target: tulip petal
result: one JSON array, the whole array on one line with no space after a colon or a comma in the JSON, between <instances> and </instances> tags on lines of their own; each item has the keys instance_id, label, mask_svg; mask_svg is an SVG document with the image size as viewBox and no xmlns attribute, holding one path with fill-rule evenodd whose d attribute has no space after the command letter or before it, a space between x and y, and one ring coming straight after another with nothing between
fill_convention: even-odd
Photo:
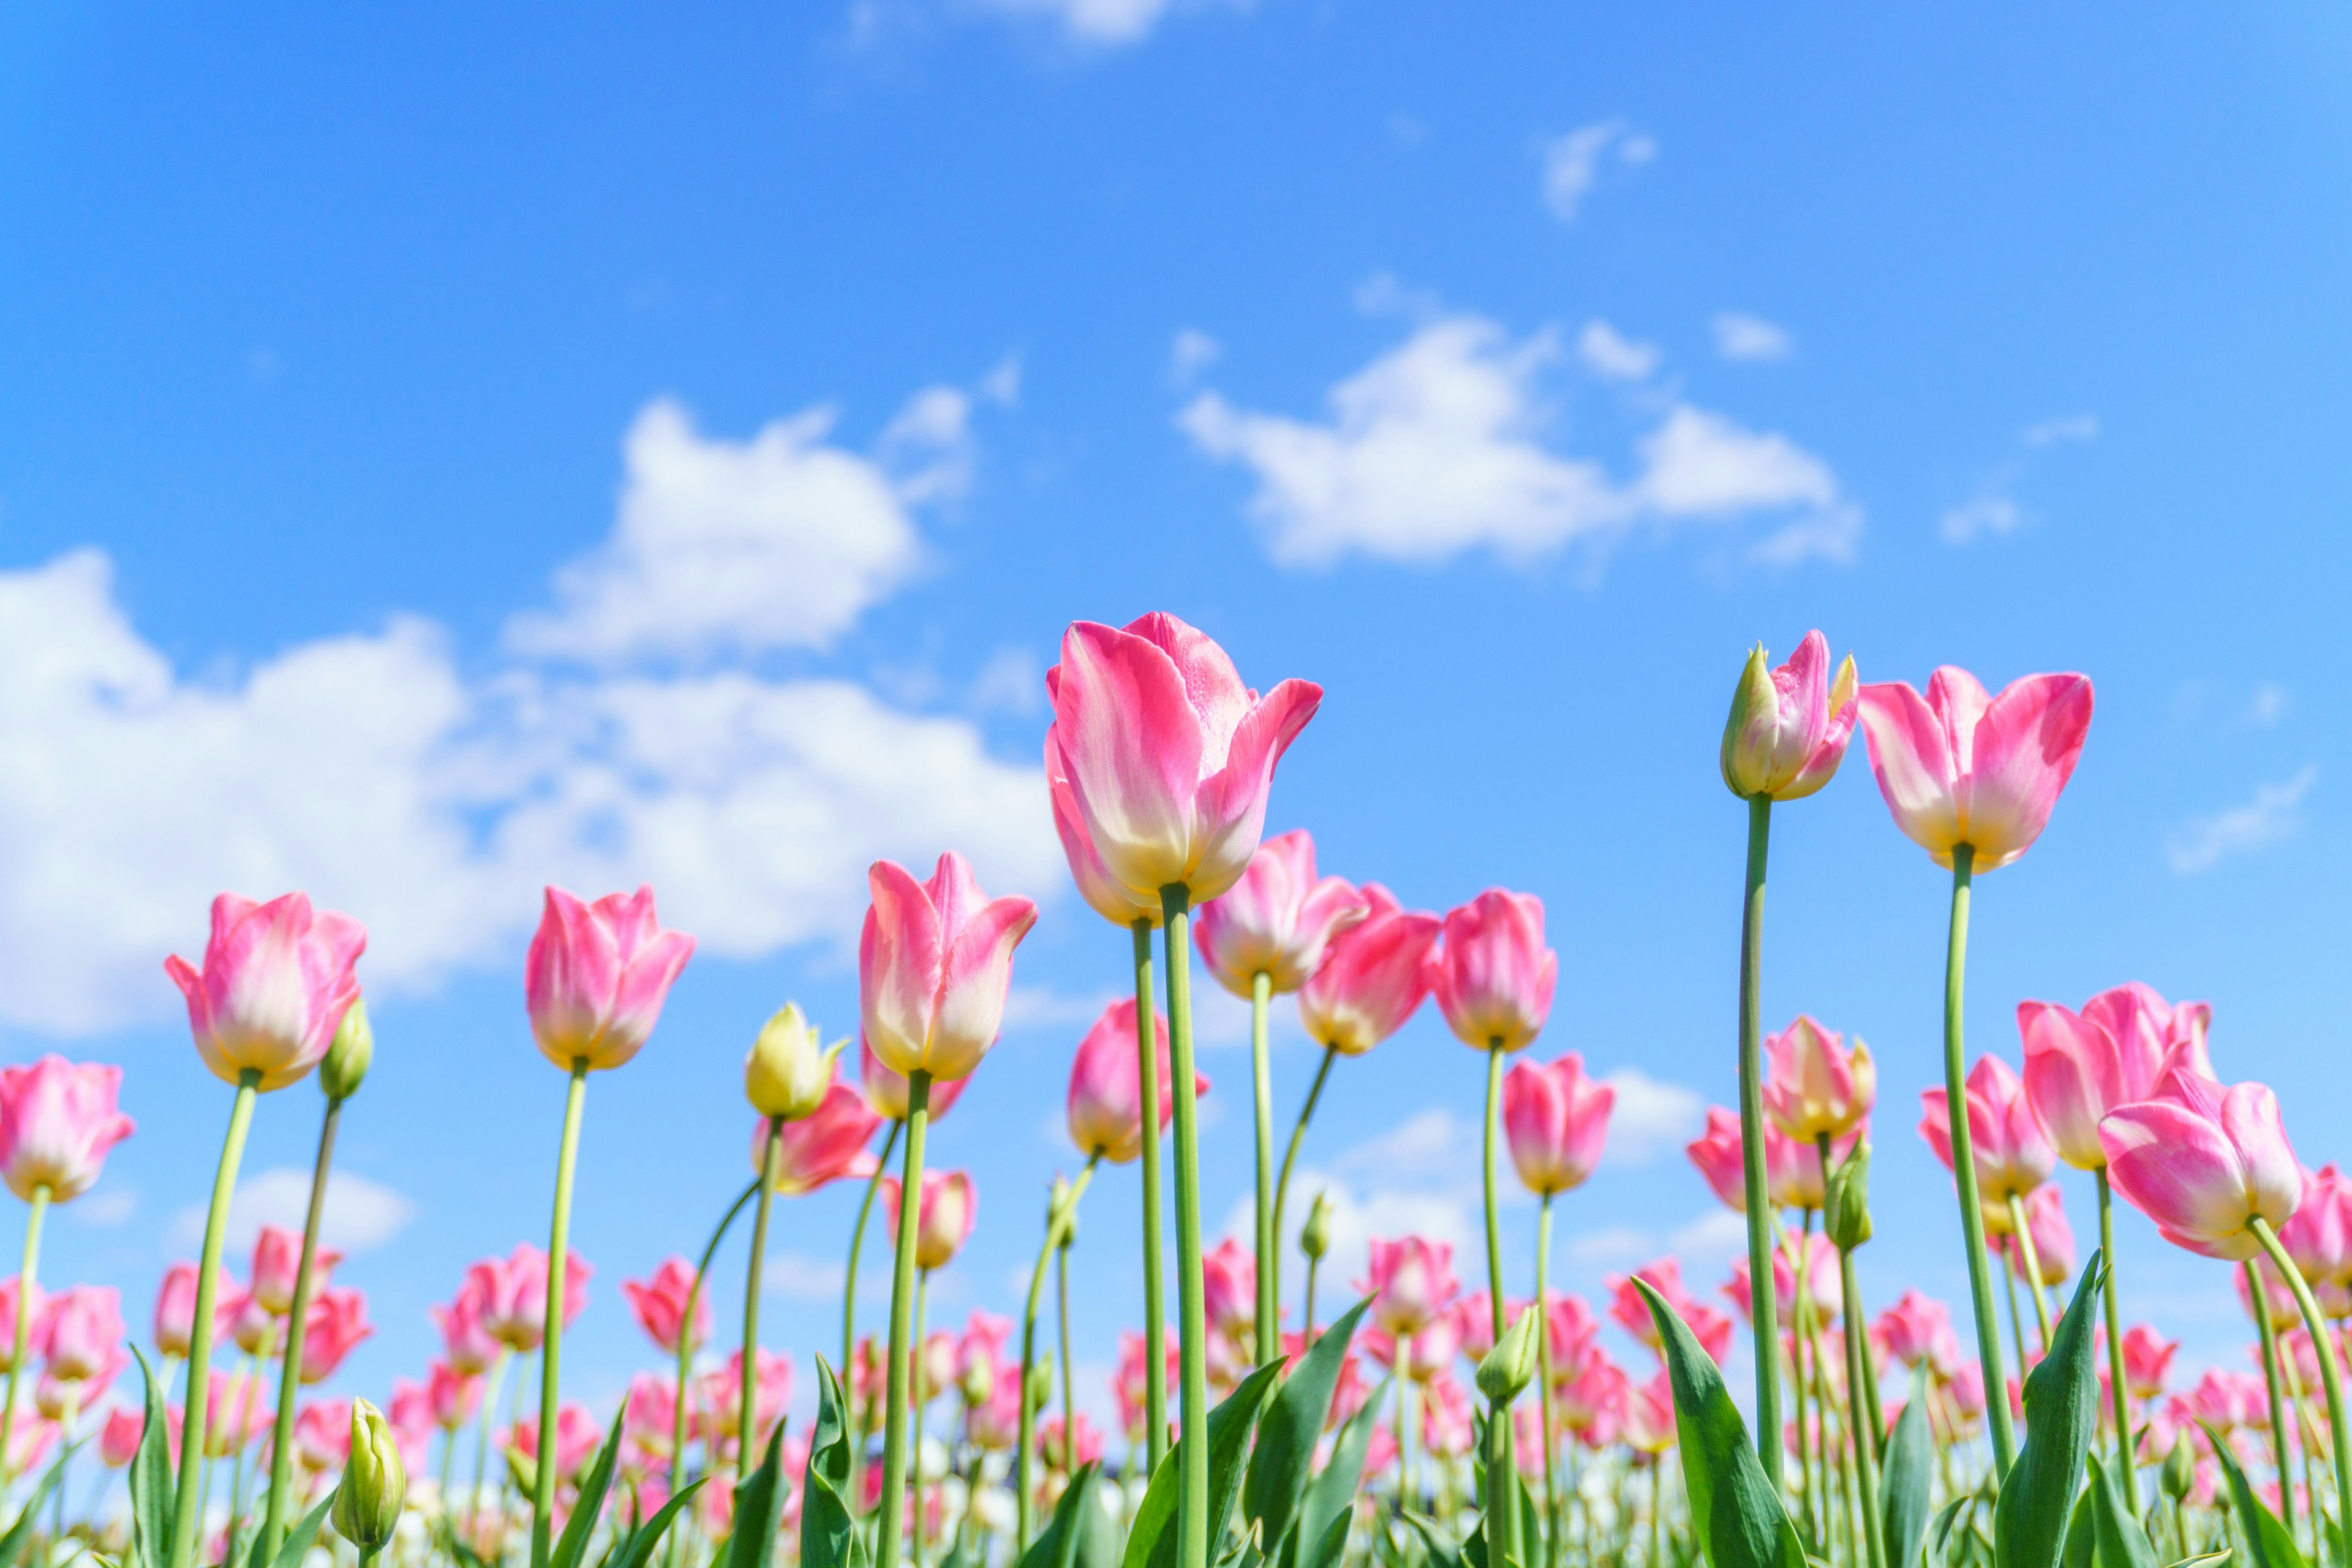
<instances>
[{"instance_id":1,"label":"tulip petal","mask_svg":"<svg viewBox=\"0 0 2352 1568\"><path fill-rule=\"evenodd\" d=\"M1203 771L1203 725L1188 698L1184 677L1169 655L1149 639L1082 621L1066 633L1055 721L1075 801L1097 853L1111 876L1129 888L1152 890L1185 881L1191 868L1195 796Z\"/></svg>"},{"instance_id":2,"label":"tulip petal","mask_svg":"<svg viewBox=\"0 0 2352 1568\"><path fill-rule=\"evenodd\" d=\"M881 859L869 868L870 905L862 928L860 950L860 995L865 1041L877 1057L902 1076L923 1068L943 953L938 920L925 888L896 863Z\"/></svg>"},{"instance_id":3,"label":"tulip petal","mask_svg":"<svg viewBox=\"0 0 2352 1568\"><path fill-rule=\"evenodd\" d=\"M2151 1100L2117 1109L2101 1121L2101 1135L2114 1187L2178 1243L2210 1257L2249 1257L2256 1244L2243 1234L2250 1213L2244 1173L2238 1155L2215 1121L2190 1107L2166 1100Z\"/></svg>"},{"instance_id":4,"label":"tulip petal","mask_svg":"<svg viewBox=\"0 0 2352 1568\"><path fill-rule=\"evenodd\" d=\"M1205 775L1224 766L1232 740L1255 700L1223 647L1205 634L1167 612L1150 612L1127 625L1125 633L1151 644L1165 654L1179 673L1191 711L1198 716L1202 742L1199 771Z\"/></svg>"},{"instance_id":5,"label":"tulip petal","mask_svg":"<svg viewBox=\"0 0 2352 1568\"><path fill-rule=\"evenodd\" d=\"M2067 1164L2084 1171L2105 1168L2105 1156L2098 1133L2099 1121L2108 1110L2145 1095L2149 1085L2143 1081L2136 1096L2125 1080L2120 1053L2110 1032L2092 1017L2050 1003L2030 1000L2019 1004L2017 1014L2024 1057L2023 1080L2028 1101L2043 1132Z\"/></svg>"},{"instance_id":6,"label":"tulip petal","mask_svg":"<svg viewBox=\"0 0 2352 1568\"><path fill-rule=\"evenodd\" d=\"M2285 1224L2296 1210L2305 1190L2304 1173L2284 1128L2279 1103L2269 1085L2246 1081L2231 1087L2221 1098L2221 1127L2237 1150L2252 1210L2275 1227Z\"/></svg>"},{"instance_id":7,"label":"tulip petal","mask_svg":"<svg viewBox=\"0 0 2352 1568\"><path fill-rule=\"evenodd\" d=\"M965 1078L993 1044L1000 1030L1015 947L1036 923L1037 908L1030 899L1008 896L981 905L968 924L953 937L942 960L929 1068L938 1078Z\"/></svg>"},{"instance_id":8,"label":"tulip petal","mask_svg":"<svg viewBox=\"0 0 2352 1568\"><path fill-rule=\"evenodd\" d=\"M2093 713L2091 681L2077 674L2030 675L2011 684L1982 711L1966 754L1971 759L1958 790L1961 833L1977 849L1977 868L1992 869L2016 860L2040 836L2081 754Z\"/></svg>"},{"instance_id":9,"label":"tulip petal","mask_svg":"<svg viewBox=\"0 0 2352 1568\"><path fill-rule=\"evenodd\" d=\"M1234 731L1222 768L1202 779L1193 797L1192 833L1194 858L1188 879L1196 901L1217 897L1240 879L1261 837L1268 787L1280 757L1319 707L1323 689L1308 680L1285 679L1248 711Z\"/></svg>"},{"instance_id":10,"label":"tulip petal","mask_svg":"<svg viewBox=\"0 0 2352 1568\"><path fill-rule=\"evenodd\" d=\"M1952 797L1956 772L1950 739L1938 715L1908 682L1895 681L1863 686L1856 700L1874 776L1898 828L1944 866L1950 865L1950 850L1961 838Z\"/></svg>"}]
</instances>

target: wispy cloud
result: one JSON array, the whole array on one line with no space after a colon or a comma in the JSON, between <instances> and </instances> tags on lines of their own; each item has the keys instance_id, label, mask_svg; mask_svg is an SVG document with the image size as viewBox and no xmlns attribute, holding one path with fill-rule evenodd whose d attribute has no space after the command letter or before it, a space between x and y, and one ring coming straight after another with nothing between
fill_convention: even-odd
<instances>
[{"instance_id":1,"label":"wispy cloud","mask_svg":"<svg viewBox=\"0 0 2352 1568\"><path fill-rule=\"evenodd\" d=\"M1609 380L1640 380L1646 377L1656 368L1663 355L1657 346L1625 338L1605 321L1597 318L1588 321L1578 335L1577 349L1580 358L1594 374Z\"/></svg>"},{"instance_id":2,"label":"wispy cloud","mask_svg":"<svg viewBox=\"0 0 2352 1568\"><path fill-rule=\"evenodd\" d=\"M1710 322L1717 352L1722 358L1735 362L1765 362L1785 358L1793 349L1793 340L1787 329L1764 318L1743 312L1728 310L1717 313Z\"/></svg>"},{"instance_id":3,"label":"wispy cloud","mask_svg":"<svg viewBox=\"0 0 2352 1568\"><path fill-rule=\"evenodd\" d=\"M1616 1091L1604 1161L1615 1167L1639 1167L1696 1136L1704 1126L1705 1104L1702 1095L1682 1085L1655 1079L1634 1068L1625 1068L1607 1075L1603 1080Z\"/></svg>"},{"instance_id":4,"label":"wispy cloud","mask_svg":"<svg viewBox=\"0 0 2352 1568\"><path fill-rule=\"evenodd\" d=\"M340 1168L330 1175L321 1215L320 1241L345 1253L357 1254L380 1248L396 1237L416 1215L415 1204L393 1187ZM305 1225L312 1174L308 1169L275 1166L239 1180L232 1196L225 1237L230 1251L242 1251L252 1247L264 1224L299 1232ZM166 1232L166 1244L174 1253L193 1250L203 1239L206 1215L202 1206L192 1205L174 1212Z\"/></svg>"},{"instance_id":5,"label":"wispy cloud","mask_svg":"<svg viewBox=\"0 0 2352 1568\"><path fill-rule=\"evenodd\" d=\"M2217 813L2188 820L2167 839L2167 861L2177 874L2189 875L2206 871L2229 858L2263 847L2289 837L2301 827L2301 803L2320 774L2317 764L2306 764L2285 781L2258 786L2250 801Z\"/></svg>"},{"instance_id":6,"label":"wispy cloud","mask_svg":"<svg viewBox=\"0 0 2352 1568\"><path fill-rule=\"evenodd\" d=\"M1654 138L1629 131L1622 119L1585 125L1540 143L1541 198L1547 209L1563 223L1574 220L1586 196L1596 187L1612 152L1622 165L1637 166L1654 160L1657 150Z\"/></svg>"},{"instance_id":7,"label":"wispy cloud","mask_svg":"<svg viewBox=\"0 0 2352 1568\"><path fill-rule=\"evenodd\" d=\"M2097 415L2086 412L2042 420L2018 432L2013 452L1986 471L1971 497L1946 509L1937 519L1937 533L1946 543L1959 546L2010 534L2038 520L2013 497L2014 489L2026 478L2035 456L2061 447L2092 442L2101 431Z\"/></svg>"}]
</instances>

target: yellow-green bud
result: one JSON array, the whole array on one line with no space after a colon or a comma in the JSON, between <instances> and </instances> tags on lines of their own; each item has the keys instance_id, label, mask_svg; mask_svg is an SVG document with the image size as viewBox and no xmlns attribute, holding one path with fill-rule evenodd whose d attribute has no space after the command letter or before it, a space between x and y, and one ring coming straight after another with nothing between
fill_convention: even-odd
<instances>
[{"instance_id":1,"label":"yellow-green bud","mask_svg":"<svg viewBox=\"0 0 2352 1568\"><path fill-rule=\"evenodd\" d=\"M2197 1457L2185 1431L2176 1436L2175 1443L2161 1467L2160 1484L2165 1495L2177 1504L2193 1490Z\"/></svg>"},{"instance_id":2,"label":"yellow-green bud","mask_svg":"<svg viewBox=\"0 0 2352 1568\"><path fill-rule=\"evenodd\" d=\"M393 1538L404 1503L406 1479L394 1435L382 1413L366 1399L356 1399L352 1408L351 1453L331 1512L336 1530L366 1557L379 1551Z\"/></svg>"},{"instance_id":3,"label":"yellow-green bud","mask_svg":"<svg viewBox=\"0 0 2352 1568\"><path fill-rule=\"evenodd\" d=\"M1824 1229L1831 1241L1841 1252L1852 1251L1870 1239L1874 1231L1868 1209L1869 1144L1859 1141L1848 1157L1834 1169L1827 1181L1824 1205Z\"/></svg>"},{"instance_id":4,"label":"yellow-green bud","mask_svg":"<svg viewBox=\"0 0 2352 1568\"><path fill-rule=\"evenodd\" d=\"M847 1042L845 1038L828 1049L822 1047L817 1031L795 1003L789 1003L764 1024L745 1058L745 1089L751 1105L764 1117L795 1121L813 1115L822 1103L834 1077L835 1058Z\"/></svg>"},{"instance_id":5,"label":"yellow-green bud","mask_svg":"<svg viewBox=\"0 0 2352 1568\"><path fill-rule=\"evenodd\" d=\"M987 1403L993 1391L994 1369L985 1358L975 1357L963 1368L959 1387L961 1397L967 1407L978 1407Z\"/></svg>"},{"instance_id":6,"label":"yellow-green bud","mask_svg":"<svg viewBox=\"0 0 2352 1568\"><path fill-rule=\"evenodd\" d=\"M1319 1260L1327 1254L1329 1246L1332 1219L1331 1207L1325 1191L1318 1189L1313 1197L1299 1236L1299 1245L1302 1252L1311 1259Z\"/></svg>"},{"instance_id":7,"label":"yellow-green bud","mask_svg":"<svg viewBox=\"0 0 2352 1568\"><path fill-rule=\"evenodd\" d=\"M342 1018L318 1073L320 1086L331 1101L340 1102L357 1093L369 1069L373 1054L373 1034L363 997L354 998Z\"/></svg>"},{"instance_id":8,"label":"yellow-green bud","mask_svg":"<svg viewBox=\"0 0 2352 1568\"><path fill-rule=\"evenodd\" d=\"M1811 693L1795 693L1785 707L1767 656L1760 643L1752 648L1737 687L1721 742L1720 767L1727 786L1741 799L1791 800L1814 794L1829 781L1844 753L1843 739L1832 745L1827 730L1804 723L1813 700ZM1826 718L1833 720L1854 700L1858 687L1854 663L1850 654L1840 665L1822 695ZM1824 661L1828 653L1824 645L1817 651Z\"/></svg>"},{"instance_id":9,"label":"yellow-green bud","mask_svg":"<svg viewBox=\"0 0 2352 1568\"><path fill-rule=\"evenodd\" d=\"M1479 1364L1475 1377L1479 1393L1496 1406L1507 1405L1532 1380L1538 1366L1539 1346L1535 1337L1538 1315L1531 1307L1522 1310Z\"/></svg>"},{"instance_id":10,"label":"yellow-green bud","mask_svg":"<svg viewBox=\"0 0 2352 1568\"><path fill-rule=\"evenodd\" d=\"M1041 1362L1032 1365L1028 1377L1027 1396L1032 1408L1042 1410L1050 1402L1053 1390L1053 1374L1050 1367Z\"/></svg>"}]
</instances>

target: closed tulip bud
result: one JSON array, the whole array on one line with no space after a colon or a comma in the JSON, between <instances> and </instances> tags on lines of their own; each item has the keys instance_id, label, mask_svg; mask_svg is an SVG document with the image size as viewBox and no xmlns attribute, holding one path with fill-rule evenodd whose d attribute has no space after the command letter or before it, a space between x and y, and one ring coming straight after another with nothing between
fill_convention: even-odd
<instances>
[{"instance_id":1,"label":"closed tulip bud","mask_svg":"<svg viewBox=\"0 0 2352 1568\"><path fill-rule=\"evenodd\" d=\"M972 1360L963 1366L959 1380L959 1392L967 1409L978 1408L988 1403L994 1390L995 1381L993 1365L983 1360Z\"/></svg>"},{"instance_id":2,"label":"closed tulip bud","mask_svg":"<svg viewBox=\"0 0 2352 1568\"><path fill-rule=\"evenodd\" d=\"M1481 1394L1496 1406L1507 1405L1531 1380L1538 1366L1537 1311L1524 1309L1480 1363L1475 1376Z\"/></svg>"},{"instance_id":3,"label":"closed tulip bud","mask_svg":"<svg viewBox=\"0 0 2352 1568\"><path fill-rule=\"evenodd\" d=\"M354 998L341 1022L320 1068L320 1082L331 1102L344 1101L358 1091L372 1064L373 1037L363 998Z\"/></svg>"},{"instance_id":4,"label":"closed tulip bud","mask_svg":"<svg viewBox=\"0 0 2352 1568\"><path fill-rule=\"evenodd\" d=\"M1831 677L1826 640L1817 629L1808 634L1788 663L1772 669L1761 644L1752 649L1735 695L1721 744L1721 771L1727 786L1741 798L1796 799L1817 792L1834 775L1850 742L1857 715L1855 668L1850 655Z\"/></svg>"},{"instance_id":5,"label":"closed tulip bud","mask_svg":"<svg viewBox=\"0 0 2352 1568\"><path fill-rule=\"evenodd\" d=\"M1852 1251L1870 1239L1874 1231L1868 1207L1869 1144L1858 1142L1847 1158L1833 1170L1827 1183L1824 1228L1832 1243L1842 1252Z\"/></svg>"},{"instance_id":6,"label":"closed tulip bud","mask_svg":"<svg viewBox=\"0 0 2352 1568\"><path fill-rule=\"evenodd\" d=\"M355 1399L352 1409L350 1456L331 1513L336 1531L358 1549L363 1560L380 1551L392 1538L403 1510L407 1482L395 1436L380 1411L366 1399Z\"/></svg>"},{"instance_id":7,"label":"closed tulip bud","mask_svg":"<svg viewBox=\"0 0 2352 1568\"><path fill-rule=\"evenodd\" d=\"M1314 1195L1299 1237L1299 1245L1302 1251L1309 1258L1318 1260L1326 1255L1329 1246L1331 1224L1331 1208L1326 1191L1318 1190Z\"/></svg>"},{"instance_id":8,"label":"closed tulip bud","mask_svg":"<svg viewBox=\"0 0 2352 1568\"><path fill-rule=\"evenodd\" d=\"M813 1115L822 1103L834 1078L835 1059L847 1042L845 1038L827 1049L821 1046L818 1032L795 1003L789 1003L764 1024L745 1058L745 1090L750 1102L762 1116L797 1121Z\"/></svg>"},{"instance_id":9,"label":"closed tulip bud","mask_svg":"<svg viewBox=\"0 0 2352 1568\"><path fill-rule=\"evenodd\" d=\"M2194 1486L2197 1455L2186 1430L2177 1434L2172 1447L2163 1463L2160 1472L2160 1486L2166 1496L2177 1504L2190 1494Z\"/></svg>"},{"instance_id":10,"label":"closed tulip bud","mask_svg":"<svg viewBox=\"0 0 2352 1568\"><path fill-rule=\"evenodd\" d=\"M1053 1389L1053 1373L1051 1368L1042 1362L1031 1366L1027 1392L1032 1407L1042 1409L1050 1402Z\"/></svg>"}]
</instances>

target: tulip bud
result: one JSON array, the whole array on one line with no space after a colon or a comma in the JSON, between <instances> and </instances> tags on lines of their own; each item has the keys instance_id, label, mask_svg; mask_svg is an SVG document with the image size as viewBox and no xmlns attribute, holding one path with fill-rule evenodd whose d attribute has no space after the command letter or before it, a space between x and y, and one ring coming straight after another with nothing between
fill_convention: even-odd
<instances>
[{"instance_id":1,"label":"tulip bud","mask_svg":"<svg viewBox=\"0 0 2352 1568\"><path fill-rule=\"evenodd\" d=\"M1778 699L1770 675L1770 665L1760 642L1753 647L1736 689L1721 746L1721 769L1726 783L1735 795L1745 800L1767 790L1770 782L1766 767L1769 758L1758 755L1748 739L1761 719L1768 722L1778 708Z\"/></svg>"},{"instance_id":2,"label":"tulip bud","mask_svg":"<svg viewBox=\"0 0 2352 1568\"><path fill-rule=\"evenodd\" d=\"M1299 1245L1302 1252L1311 1259L1318 1260L1326 1255L1330 1242L1331 1207L1325 1190L1318 1190L1314 1195L1299 1237Z\"/></svg>"},{"instance_id":3,"label":"tulip bud","mask_svg":"<svg viewBox=\"0 0 2352 1568\"><path fill-rule=\"evenodd\" d=\"M1831 1173L1826 1185L1824 1228L1831 1241L1842 1252L1849 1252L1869 1240L1874 1233L1868 1208L1869 1145L1866 1142L1858 1142L1846 1159Z\"/></svg>"},{"instance_id":4,"label":"tulip bud","mask_svg":"<svg viewBox=\"0 0 2352 1568\"><path fill-rule=\"evenodd\" d=\"M822 1103L834 1077L835 1058L847 1043L845 1039L826 1049L820 1046L818 1032L795 1003L789 1003L764 1024L745 1058L746 1098L762 1116L797 1121L813 1114Z\"/></svg>"},{"instance_id":5,"label":"tulip bud","mask_svg":"<svg viewBox=\"0 0 2352 1568\"><path fill-rule=\"evenodd\" d=\"M373 1034L363 998L355 997L344 1015L319 1069L320 1085L331 1102L340 1102L357 1093L371 1066L373 1052Z\"/></svg>"},{"instance_id":6,"label":"tulip bud","mask_svg":"<svg viewBox=\"0 0 2352 1568\"><path fill-rule=\"evenodd\" d=\"M966 1408L974 1408L987 1404L993 1391L994 1383L993 1369L984 1357L974 1357L963 1367L959 1384L959 1393Z\"/></svg>"},{"instance_id":7,"label":"tulip bud","mask_svg":"<svg viewBox=\"0 0 2352 1568\"><path fill-rule=\"evenodd\" d=\"M1532 1308L1523 1310L1480 1363L1475 1379L1481 1394L1496 1406L1507 1405L1531 1380L1538 1366L1538 1344L1535 1336L1538 1315Z\"/></svg>"},{"instance_id":8,"label":"tulip bud","mask_svg":"<svg viewBox=\"0 0 2352 1568\"><path fill-rule=\"evenodd\" d=\"M2166 1496L2178 1504L2192 1491L2195 1479L2196 1456L2187 1433L2183 1431L2176 1436L2174 1445L2163 1462L2160 1472L2160 1486Z\"/></svg>"},{"instance_id":9,"label":"tulip bud","mask_svg":"<svg viewBox=\"0 0 2352 1568\"><path fill-rule=\"evenodd\" d=\"M1031 1367L1028 1379L1027 1396L1033 1409L1042 1409L1050 1402L1053 1390L1053 1375L1051 1367L1040 1362Z\"/></svg>"},{"instance_id":10,"label":"tulip bud","mask_svg":"<svg viewBox=\"0 0 2352 1568\"><path fill-rule=\"evenodd\" d=\"M363 1398L353 1401L350 1456L331 1512L336 1531L357 1548L363 1561L376 1553L391 1540L402 1513L407 1482L394 1434L380 1410Z\"/></svg>"}]
</instances>

